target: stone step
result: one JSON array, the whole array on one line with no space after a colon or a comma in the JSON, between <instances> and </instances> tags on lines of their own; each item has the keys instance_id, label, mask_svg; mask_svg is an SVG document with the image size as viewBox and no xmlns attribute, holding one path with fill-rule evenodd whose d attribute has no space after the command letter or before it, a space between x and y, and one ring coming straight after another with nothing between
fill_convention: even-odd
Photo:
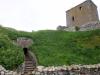
<instances>
[{"instance_id":1,"label":"stone step","mask_svg":"<svg viewBox=\"0 0 100 75\"><path fill-rule=\"evenodd\" d=\"M33 70L33 66L32 68L27 67L27 68L24 69L26 70Z\"/></svg>"},{"instance_id":2,"label":"stone step","mask_svg":"<svg viewBox=\"0 0 100 75\"><path fill-rule=\"evenodd\" d=\"M34 70L32 69L28 69L24 70L24 72L29 72Z\"/></svg>"},{"instance_id":3,"label":"stone step","mask_svg":"<svg viewBox=\"0 0 100 75\"><path fill-rule=\"evenodd\" d=\"M26 73L27 75L28 72L32 72L34 69L34 64L31 58L27 56L25 56L25 63L24 74Z\"/></svg>"},{"instance_id":4,"label":"stone step","mask_svg":"<svg viewBox=\"0 0 100 75\"><path fill-rule=\"evenodd\" d=\"M31 61L25 61L25 63L34 63Z\"/></svg>"},{"instance_id":5,"label":"stone step","mask_svg":"<svg viewBox=\"0 0 100 75\"><path fill-rule=\"evenodd\" d=\"M29 66L27 67L33 67L33 64L25 64L25 67Z\"/></svg>"},{"instance_id":6,"label":"stone step","mask_svg":"<svg viewBox=\"0 0 100 75\"><path fill-rule=\"evenodd\" d=\"M34 64L31 62L25 62L25 64Z\"/></svg>"},{"instance_id":7,"label":"stone step","mask_svg":"<svg viewBox=\"0 0 100 75\"><path fill-rule=\"evenodd\" d=\"M33 66L28 66L30 65L26 66L25 65L25 69L27 67L32 67L33 69Z\"/></svg>"},{"instance_id":8,"label":"stone step","mask_svg":"<svg viewBox=\"0 0 100 75\"><path fill-rule=\"evenodd\" d=\"M26 71L33 71L33 69L25 69L27 70L23 70Z\"/></svg>"},{"instance_id":9,"label":"stone step","mask_svg":"<svg viewBox=\"0 0 100 75\"><path fill-rule=\"evenodd\" d=\"M24 64L26 64L29 65L27 64L33 65L33 63L31 62L27 62Z\"/></svg>"},{"instance_id":10,"label":"stone step","mask_svg":"<svg viewBox=\"0 0 100 75\"><path fill-rule=\"evenodd\" d=\"M35 69L31 68L25 68L24 72L25 71L33 71Z\"/></svg>"},{"instance_id":11,"label":"stone step","mask_svg":"<svg viewBox=\"0 0 100 75\"><path fill-rule=\"evenodd\" d=\"M24 72L29 72L34 70L32 69L28 69L24 70Z\"/></svg>"},{"instance_id":12,"label":"stone step","mask_svg":"<svg viewBox=\"0 0 100 75\"><path fill-rule=\"evenodd\" d=\"M31 61L33 60L27 59L24 60L27 61Z\"/></svg>"}]
</instances>

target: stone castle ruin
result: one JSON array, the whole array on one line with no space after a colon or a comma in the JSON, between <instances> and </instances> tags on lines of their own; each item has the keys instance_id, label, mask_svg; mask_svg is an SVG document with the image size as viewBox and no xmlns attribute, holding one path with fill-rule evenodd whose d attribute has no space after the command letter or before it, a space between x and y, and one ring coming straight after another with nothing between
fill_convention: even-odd
<instances>
[{"instance_id":1,"label":"stone castle ruin","mask_svg":"<svg viewBox=\"0 0 100 75\"><path fill-rule=\"evenodd\" d=\"M66 11L66 18L67 26L66 27L62 26L58 26L57 30L58 29L59 30L74 31L78 30L82 31L95 29L100 28L99 18L98 15L97 7L91 0L87 0L82 3L78 5L73 8L71 8L71 9Z\"/></svg>"}]
</instances>

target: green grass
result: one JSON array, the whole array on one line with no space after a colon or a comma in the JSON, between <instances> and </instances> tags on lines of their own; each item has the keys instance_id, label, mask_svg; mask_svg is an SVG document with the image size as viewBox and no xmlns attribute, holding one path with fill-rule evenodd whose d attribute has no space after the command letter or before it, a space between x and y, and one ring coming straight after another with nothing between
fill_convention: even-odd
<instances>
[{"instance_id":1,"label":"green grass","mask_svg":"<svg viewBox=\"0 0 100 75\"><path fill-rule=\"evenodd\" d=\"M55 65L53 66L62 65L79 64L95 64L100 63L100 29L96 30L81 32L68 32L64 31L48 30L44 30L35 32L31 32L17 31L13 29L9 28L6 28L1 26L0 29L0 64L4 66L5 68L10 69L15 69L24 61L23 59L24 57L22 49L13 43L15 42L18 37L27 37L32 39L33 40L33 44L30 48L32 52L34 52L38 60L38 64L40 65L49 66Z\"/></svg>"}]
</instances>

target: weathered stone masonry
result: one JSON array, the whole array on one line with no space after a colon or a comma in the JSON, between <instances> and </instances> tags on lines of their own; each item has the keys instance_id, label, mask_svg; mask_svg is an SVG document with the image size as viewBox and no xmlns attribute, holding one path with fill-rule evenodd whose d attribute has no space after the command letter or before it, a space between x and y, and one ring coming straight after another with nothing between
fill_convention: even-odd
<instances>
[{"instance_id":1,"label":"weathered stone masonry","mask_svg":"<svg viewBox=\"0 0 100 75\"><path fill-rule=\"evenodd\" d=\"M99 21L98 13L97 8L97 6L90 0L86 0L86 1L69 10L67 12L66 10L66 15L67 27L76 26L80 26L87 23L92 22Z\"/></svg>"},{"instance_id":2,"label":"weathered stone masonry","mask_svg":"<svg viewBox=\"0 0 100 75\"><path fill-rule=\"evenodd\" d=\"M37 69L31 72L33 73L30 75L100 75L100 64L96 64L94 65L77 65L63 66L58 66L56 67L52 66L48 67L41 66L37 66ZM5 69L1 66L0 67L0 75L22 75L20 73L18 74L17 72L9 71ZM27 74L25 75L29 75L31 74Z\"/></svg>"}]
</instances>

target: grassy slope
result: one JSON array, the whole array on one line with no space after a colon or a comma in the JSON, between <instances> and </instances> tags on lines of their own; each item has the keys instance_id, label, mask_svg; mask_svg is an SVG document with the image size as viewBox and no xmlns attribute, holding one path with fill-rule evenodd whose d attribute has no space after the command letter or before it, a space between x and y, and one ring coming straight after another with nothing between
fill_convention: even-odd
<instances>
[{"instance_id":1,"label":"grassy slope","mask_svg":"<svg viewBox=\"0 0 100 75\"><path fill-rule=\"evenodd\" d=\"M23 62L23 53L21 48L15 45L14 45L12 41L17 39L17 37L21 37L22 36L32 38L34 42L32 46L30 48L36 55L37 56L39 65L49 66L50 65L61 65L78 64L92 64L99 63L100 61L100 30L89 31L85 32L71 32L59 31L47 30L35 32L30 33L26 32L20 32L12 29L0 27L0 63L8 69L13 69L17 67L17 66Z\"/></svg>"}]
</instances>

